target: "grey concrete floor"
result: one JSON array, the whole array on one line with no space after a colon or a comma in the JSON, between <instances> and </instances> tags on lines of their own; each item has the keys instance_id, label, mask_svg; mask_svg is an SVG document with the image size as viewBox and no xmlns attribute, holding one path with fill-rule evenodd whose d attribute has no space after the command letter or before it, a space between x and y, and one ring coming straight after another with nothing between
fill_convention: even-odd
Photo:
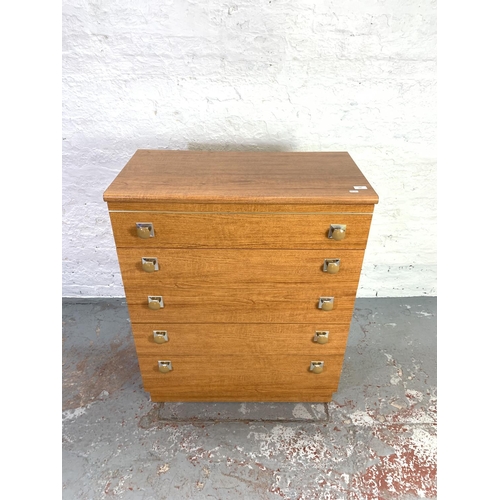
<instances>
[{"instance_id":1,"label":"grey concrete floor","mask_svg":"<svg viewBox=\"0 0 500 500\"><path fill-rule=\"evenodd\" d=\"M63 299L63 499L274 499L344 499L355 500L437 498L436 429L436 299L428 297L392 299L357 299L339 389L329 404L203 403L152 403L143 390L132 338L127 308L124 299Z\"/></svg>"}]
</instances>

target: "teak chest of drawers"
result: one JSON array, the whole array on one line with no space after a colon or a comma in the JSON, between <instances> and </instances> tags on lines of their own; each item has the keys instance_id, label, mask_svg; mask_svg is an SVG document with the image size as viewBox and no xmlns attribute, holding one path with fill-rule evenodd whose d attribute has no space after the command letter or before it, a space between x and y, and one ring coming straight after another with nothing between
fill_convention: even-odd
<instances>
[{"instance_id":1,"label":"teak chest of drawers","mask_svg":"<svg viewBox=\"0 0 500 500\"><path fill-rule=\"evenodd\" d=\"M378 197L347 152L323 153L202 152L154 150L138 150L104 193L110 215L144 388L154 401L291 401L327 402L337 389L372 215Z\"/></svg>"}]
</instances>

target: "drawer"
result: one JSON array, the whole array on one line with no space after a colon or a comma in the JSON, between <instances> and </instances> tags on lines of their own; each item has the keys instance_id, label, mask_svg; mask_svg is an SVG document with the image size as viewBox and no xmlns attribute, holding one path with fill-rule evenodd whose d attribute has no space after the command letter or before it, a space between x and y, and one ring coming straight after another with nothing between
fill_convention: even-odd
<instances>
[{"instance_id":1,"label":"drawer","mask_svg":"<svg viewBox=\"0 0 500 500\"><path fill-rule=\"evenodd\" d=\"M173 248L244 248L325 249L330 250L343 248L356 249L364 249L366 245L372 214L332 214L234 213L174 213L152 212L110 212L116 247L135 247L146 249L158 247ZM137 236L136 223L152 223L154 227L154 237L143 239ZM331 224L346 225L345 238L339 241L327 237Z\"/></svg>"},{"instance_id":2,"label":"drawer","mask_svg":"<svg viewBox=\"0 0 500 500\"><path fill-rule=\"evenodd\" d=\"M136 248L119 248L118 253L122 277L125 286L131 289L140 286L160 287L164 290L189 289L200 293L206 289L223 287L228 290L249 287L261 287L281 285L290 285L301 287L316 285L353 288L357 287L364 254L364 250L346 250L342 249L322 250L244 250L240 249L206 250L168 250L160 248L153 248L143 251ZM325 259L340 260L338 267L334 265L332 271L339 271L334 274L325 271ZM147 272L143 269L142 257L147 259L145 268L154 264L148 260L155 258L158 270Z\"/></svg>"},{"instance_id":3,"label":"drawer","mask_svg":"<svg viewBox=\"0 0 500 500\"><path fill-rule=\"evenodd\" d=\"M281 355L305 354L315 356L334 354L343 354L349 330L349 324L207 324L186 324L154 323L152 324L133 324L132 328L137 352L139 356L166 356L173 355L202 356L239 355L243 353L272 356L277 354ZM314 340L317 332L325 332L329 335L320 335L320 343Z\"/></svg>"},{"instance_id":4,"label":"drawer","mask_svg":"<svg viewBox=\"0 0 500 500\"><path fill-rule=\"evenodd\" d=\"M218 394L223 397L225 391L237 389L244 390L250 388L254 391L270 388L284 388L306 390L326 389L331 391L338 381L343 361L343 355L321 356L317 359L309 355L283 356L279 353L274 356L260 356L246 354L237 356L170 356L165 359L157 356L138 356L144 387L148 392L165 392L175 388L196 388L200 394ZM318 374L310 372L311 361L324 361L323 372ZM172 372L160 373L157 361L171 361Z\"/></svg>"},{"instance_id":5,"label":"drawer","mask_svg":"<svg viewBox=\"0 0 500 500\"><path fill-rule=\"evenodd\" d=\"M201 293L191 288L170 290L157 286L131 287L125 286L129 314L132 323L214 323L340 323L345 324L350 322L354 306L356 291L356 287L342 288L333 286L316 285L305 288L291 285L270 284L236 289L214 287ZM318 308L319 297L334 297L333 309L328 311ZM147 296L162 297L164 307L157 310L149 309Z\"/></svg>"}]
</instances>

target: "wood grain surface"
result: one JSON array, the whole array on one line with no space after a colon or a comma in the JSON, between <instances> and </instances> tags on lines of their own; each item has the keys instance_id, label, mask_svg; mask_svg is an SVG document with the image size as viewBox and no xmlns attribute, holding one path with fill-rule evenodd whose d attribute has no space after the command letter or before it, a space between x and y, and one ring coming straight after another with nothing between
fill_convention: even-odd
<instances>
[{"instance_id":1,"label":"wood grain surface","mask_svg":"<svg viewBox=\"0 0 500 500\"><path fill-rule=\"evenodd\" d=\"M152 212L156 211L163 212L197 212L220 213L265 213L269 214L276 213L326 213L330 214L347 213L373 213L375 205L365 204L285 204L229 203L215 203L163 202L160 201L156 202L108 202L108 211L127 211L136 212L147 211Z\"/></svg>"},{"instance_id":2,"label":"wood grain surface","mask_svg":"<svg viewBox=\"0 0 500 500\"><path fill-rule=\"evenodd\" d=\"M191 387L196 388L199 395L209 394L223 396L226 390L238 388L242 390L250 388L255 391L265 388L275 388L279 387L304 391L322 389L333 392L338 382L342 365L343 357L339 355L320 356L320 360L307 355L286 356L276 352L276 356L258 356L250 354L231 356L198 357L194 356L171 356L165 359L154 356L139 356L139 362L145 391L163 392L170 389ZM324 361L324 372L319 374L312 373L309 369L311 361ZM158 360L171 361L173 370L165 374L158 370Z\"/></svg>"},{"instance_id":3,"label":"wood grain surface","mask_svg":"<svg viewBox=\"0 0 500 500\"><path fill-rule=\"evenodd\" d=\"M284 284L305 287L313 285L349 287L356 290L364 254L364 250L262 250L258 251L242 249L167 250L160 248L150 248L146 252L139 249L121 247L117 249L122 277L127 287L148 286L159 287L166 290L190 289L197 293L210 288L225 288L228 292L249 286L276 287ZM323 271L324 259L340 259L340 271L336 274L330 274ZM141 257L156 257L159 270L149 273L142 269Z\"/></svg>"},{"instance_id":4,"label":"wood grain surface","mask_svg":"<svg viewBox=\"0 0 500 500\"><path fill-rule=\"evenodd\" d=\"M149 287L133 288L125 286L129 315L133 323L167 322L174 323L256 323L318 323L322 322L349 323L354 306L356 291L355 287L350 289L318 286L305 288L283 285L266 287L243 288L228 294L228 290L215 288L205 293L180 289L170 292L160 287ZM318 308L318 301L321 296L331 296L335 297L333 311L324 311ZM150 310L147 304L147 296L163 296L164 308L157 310Z\"/></svg>"},{"instance_id":5,"label":"wood grain surface","mask_svg":"<svg viewBox=\"0 0 500 500\"><path fill-rule=\"evenodd\" d=\"M158 247L171 248L249 248L260 249L269 248L326 249L331 250L344 248L357 249L364 249L367 241L372 214L360 215L342 214L338 215L306 214L277 214L273 215L253 214L160 213L146 212L139 214L124 212L112 212L110 214L116 246L146 248ZM154 224L155 237L146 239L138 238L136 231L136 223L147 222ZM330 224L346 224L345 238L339 242L327 237Z\"/></svg>"},{"instance_id":6,"label":"wood grain surface","mask_svg":"<svg viewBox=\"0 0 500 500\"><path fill-rule=\"evenodd\" d=\"M154 388L149 391L151 402L298 402L327 403L332 401L332 392L337 391L338 381L334 379L331 387L326 389L320 388L306 388L304 389L287 386L262 387L256 386L248 386L226 387L222 390L214 391L206 390L203 392L195 387L185 386L159 390Z\"/></svg>"},{"instance_id":7,"label":"wood grain surface","mask_svg":"<svg viewBox=\"0 0 500 500\"><path fill-rule=\"evenodd\" d=\"M148 324L133 323L132 328L137 352L139 356L167 356L171 355L202 356L239 355L250 353L257 356L266 355L293 355L298 353L306 355L317 356L336 354L343 355L350 325L334 323L301 324L180 324L159 322ZM168 332L168 341L162 344L155 343L153 339L153 330L162 330ZM328 343L324 344L319 344L313 340L316 331L329 331Z\"/></svg>"},{"instance_id":8,"label":"wood grain surface","mask_svg":"<svg viewBox=\"0 0 500 500\"><path fill-rule=\"evenodd\" d=\"M229 152L193 151L138 150L104 193L104 200L108 202L121 201L158 201L264 203L295 203L316 204L320 203L373 204L378 202L378 196L347 152ZM354 186L365 186L367 189L355 190Z\"/></svg>"}]
</instances>

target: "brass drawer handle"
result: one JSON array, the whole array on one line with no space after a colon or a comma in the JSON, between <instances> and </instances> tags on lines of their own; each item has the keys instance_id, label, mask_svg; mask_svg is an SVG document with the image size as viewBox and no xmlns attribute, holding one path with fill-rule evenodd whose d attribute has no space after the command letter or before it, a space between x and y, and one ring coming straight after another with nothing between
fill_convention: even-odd
<instances>
[{"instance_id":1,"label":"brass drawer handle","mask_svg":"<svg viewBox=\"0 0 500 500\"><path fill-rule=\"evenodd\" d=\"M331 224L329 229L328 236L329 239L333 239L337 241L343 240L345 238L346 232L346 225L338 224Z\"/></svg>"},{"instance_id":2,"label":"brass drawer handle","mask_svg":"<svg viewBox=\"0 0 500 500\"><path fill-rule=\"evenodd\" d=\"M329 331L316 331L314 336L313 341L318 343L319 344L326 344L328 341L329 335Z\"/></svg>"},{"instance_id":3,"label":"brass drawer handle","mask_svg":"<svg viewBox=\"0 0 500 500\"><path fill-rule=\"evenodd\" d=\"M166 331L159 331L155 330L154 332L153 330L153 339L155 343L160 344L164 343L168 341L168 332Z\"/></svg>"},{"instance_id":4,"label":"brass drawer handle","mask_svg":"<svg viewBox=\"0 0 500 500\"><path fill-rule=\"evenodd\" d=\"M159 360L158 363L158 368L161 373L168 373L173 370L171 361L167 361Z\"/></svg>"},{"instance_id":5,"label":"brass drawer handle","mask_svg":"<svg viewBox=\"0 0 500 500\"><path fill-rule=\"evenodd\" d=\"M319 374L323 372L324 366L324 361L311 361L309 370L314 373L317 374Z\"/></svg>"},{"instance_id":6,"label":"brass drawer handle","mask_svg":"<svg viewBox=\"0 0 500 500\"><path fill-rule=\"evenodd\" d=\"M339 272L340 268L340 259L324 259L323 271L332 274L336 274Z\"/></svg>"},{"instance_id":7,"label":"brass drawer handle","mask_svg":"<svg viewBox=\"0 0 500 500\"><path fill-rule=\"evenodd\" d=\"M159 268L158 263L158 259L155 257L142 257L141 261L142 265L142 269L146 272L150 273L158 270Z\"/></svg>"},{"instance_id":8,"label":"brass drawer handle","mask_svg":"<svg viewBox=\"0 0 500 500\"><path fill-rule=\"evenodd\" d=\"M149 223L136 223L136 226L137 236L142 239L145 239L154 237L154 230L153 223L147 222Z\"/></svg>"},{"instance_id":9,"label":"brass drawer handle","mask_svg":"<svg viewBox=\"0 0 500 500\"><path fill-rule=\"evenodd\" d=\"M333 308L334 301L334 297L320 297L319 299L318 308L323 310L326 311L331 311Z\"/></svg>"},{"instance_id":10,"label":"brass drawer handle","mask_svg":"<svg viewBox=\"0 0 500 500\"><path fill-rule=\"evenodd\" d=\"M161 296L148 296L148 307L153 310L157 310L161 308L164 308L163 297Z\"/></svg>"}]
</instances>

